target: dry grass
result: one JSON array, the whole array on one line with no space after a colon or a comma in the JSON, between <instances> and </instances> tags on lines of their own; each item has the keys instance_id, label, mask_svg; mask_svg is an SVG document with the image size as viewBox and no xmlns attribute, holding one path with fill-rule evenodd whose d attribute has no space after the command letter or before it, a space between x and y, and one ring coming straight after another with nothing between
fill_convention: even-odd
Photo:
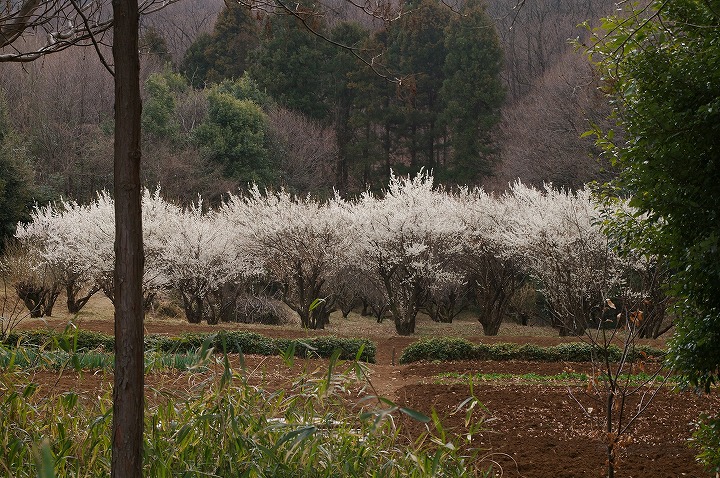
<instances>
[{"instance_id":1,"label":"dry grass","mask_svg":"<svg viewBox=\"0 0 720 478\"><path fill-rule=\"evenodd\" d=\"M330 323L324 332L340 336L369 337L391 337L396 335L394 324L391 318L379 323L372 317L363 316L352 311L346 319L338 312L331 314ZM468 313L464 313L452 323L434 323L427 315L419 314L417 321L415 337L434 337L441 336L474 337L483 336L483 329L476 317ZM98 292L77 315L67 313L64 296L60 295L53 311L52 322L73 323L79 326L84 322L107 321L110 328L114 315L113 304L103 295ZM189 324L184 318L164 317L150 312L144 321L149 328L158 327L164 329L171 329L178 333L193 332L208 325ZM498 335L510 337L522 336L553 337L557 336L557 331L549 327L533 326L527 327L511 322L502 325ZM228 329L240 328L260 332L276 332L280 329L288 329L299 332L299 321L282 326L271 326L259 324L221 324L217 326ZM47 326L48 320L44 318L35 319L25 318L22 323L22 328L42 328ZM309 336L317 335L316 331L308 330L304 332Z\"/></svg>"},{"instance_id":2,"label":"dry grass","mask_svg":"<svg viewBox=\"0 0 720 478\"><path fill-rule=\"evenodd\" d=\"M210 329L249 330L268 335L277 335L281 331L291 331L293 336L317 336L319 331L300 329L299 320L282 326L228 323L211 326L204 324L190 324L182 317L167 317L151 312L144 321L149 331L160 331L173 334L206 331ZM331 314L330 323L323 332L343 337L389 338L397 335L392 319L386 319L379 324L374 317L364 316L352 311L347 318L342 318L340 311ZM106 332L111 333L114 314L113 305L102 293L97 293L78 314L74 315L67 312L64 295L59 297L53 310L53 328L59 328L58 323L67 324L71 322L80 327L83 322L94 322L93 329L97 329L97 322L107 322L107 326L101 326ZM425 314L418 314L414 338L435 337L480 337L484 335L482 327L476 316L469 312L464 312L451 323L442 323L434 322ZM524 326L508 320L501 326L498 337L519 337L558 338L558 331L551 327L538 325ZM34 318L24 317L20 325L22 329L46 328L50 322L45 318ZM665 341L661 338L657 340L641 340L640 342L655 346L663 346ZM13 294L10 299L14 299L14 293L8 289L8 295ZM0 289L0 300L3 293ZM288 308L288 313L293 314Z\"/></svg>"}]
</instances>

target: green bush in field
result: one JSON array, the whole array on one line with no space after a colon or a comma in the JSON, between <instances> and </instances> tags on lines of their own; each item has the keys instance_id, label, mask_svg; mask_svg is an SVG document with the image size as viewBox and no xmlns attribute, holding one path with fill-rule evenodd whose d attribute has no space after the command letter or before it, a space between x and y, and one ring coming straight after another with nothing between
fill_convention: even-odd
<instances>
[{"instance_id":1,"label":"green bush in field","mask_svg":"<svg viewBox=\"0 0 720 478\"><path fill-rule=\"evenodd\" d=\"M439 360L443 361L472 359L477 358L476 354L475 347L471 342L461 338L452 338L444 337L442 338L436 338L420 340L404 349L399 359L400 363L408 363L421 360Z\"/></svg>"},{"instance_id":2,"label":"green bush in field","mask_svg":"<svg viewBox=\"0 0 720 478\"><path fill-rule=\"evenodd\" d=\"M566 343L548 347L542 347L531 344L522 345L509 343L485 344L474 344L464 339L458 338L432 338L418 341L405 348L402 353L399 360L401 364L424 360L430 361L465 360L494 360L499 361L508 360L588 362L594 359L604 360L606 353L611 361L619 361L622 356L622 350L614 345L610 345L606 350L588 343L580 342ZM633 360L648 358L659 358L665 355L665 351L645 346L632 350L627 358Z\"/></svg>"},{"instance_id":3,"label":"green bush in field","mask_svg":"<svg viewBox=\"0 0 720 478\"><path fill-rule=\"evenodd\" d=\"M358 381L363 374L356 365L338 375L332 366L322 379L306 376L299 377L303 388L271 392L250 384L250 377L226 367L224 371L191 389L183 401L169 395L146 408L144 443L144 476L154 477L340 477L437 477L492 476L475 452L459 446L466 438L449 436L435 417L435 434L427 433L412 442L386 416L401 412L426 423L432 420L412 410L404 409L385 399L377 399L374 409L367 400L362 414L347 406L345 398L334 393L334 384ZM111 456L112 395L108 388L97 400L86 400L71 392L49 398L21 373L4 371L0 377L0 442L4 445L0 458L0 475L19 478L109 476ZM473 405L467 407L468 412L479 409Z\"/></svg>"},{"instance_id":4,"label":"green bush in field","mask_svg":"<svg viewBox=\"0 0 720 478\"><path fill-rule=\"evenodd\" d=\"M69 329L64 332L59 332L43 330L15 331L8 335L3 343L10 346L17 345L42 347L52 349L61 348L59 349L88 350L103 349L109 351L114 350L114 336L80 329Z\"/></svg>"},{"instance_id":5,"label":"green bush in field","mask_svg":"<svg viewBox=\"0 0 720 478\"><path fill-rule=\"evenodd\" d=\"M145 350L169 354L189 354L203 348L211 348L218 353L237 353L263 355L276 355L294 346L295 356L326 358L331 357L336 349L340 351L339 359L352 360L360 353L359 360L371 363L375 362L376 346L371 340L354 338L343 338L331 336L297 339L273 339L254 332L238 331L222 331L215 333L193 333L172 337L157 335L149 335L145 337ZM45 351L61 350L67 352L76 352L99 351L112 352L114 348L114 337L100 333L81 330L74 330L61 333L37 330L16 332L9 335L4 342L7 349L19 345L24 347L39 348Z\"/></svg>"}]
</instances>

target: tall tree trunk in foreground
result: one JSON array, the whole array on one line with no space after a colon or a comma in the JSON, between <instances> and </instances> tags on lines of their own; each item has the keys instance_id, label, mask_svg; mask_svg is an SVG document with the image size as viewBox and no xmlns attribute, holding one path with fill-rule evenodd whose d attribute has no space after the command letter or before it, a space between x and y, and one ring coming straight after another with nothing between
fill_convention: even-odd
<instances>
[{"instance_id":1,"label":"tall tree trunk in foreground","mask_svg":"<svg viewBox=\"0 0 720 478\"><path fill-rule=\"evenodd\" d=\"M143 355L143 309L142 280L144 261L142 238L140 175L140 129L141 107L139 72L138 34L139 20L137 0L113 0L114 30L112 49L115 67L115 132L114 155L114 191L116 223L114 288L115 300L115 367L113 401L112 478L141 477L142 472L144 370Z\"/></svg>"}]
</instances>

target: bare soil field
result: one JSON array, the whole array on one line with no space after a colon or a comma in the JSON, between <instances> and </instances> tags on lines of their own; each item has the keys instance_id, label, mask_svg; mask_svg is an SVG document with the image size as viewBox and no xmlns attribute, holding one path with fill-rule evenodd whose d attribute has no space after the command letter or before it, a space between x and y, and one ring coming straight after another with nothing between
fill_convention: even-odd
<instances>
[{"instance_id":1,"label":"bare soil field","mask_svg":"<svg viewBox=\"0 0 720 478\"><path fill-rule=\"evenodd\" d=\"M483 432L472 443L482 450L488 465L493 464L498 477L602 477L605 469L605 453L602 430L604 416L601 403L594 403L582 383L538 382L510 379L498 379L475 383L473 393L486 407ZM234 324L221 327L254 331L273 337L299 337L326 334L366 337L377 343L377 363L369 365L370 380L378 393L402 405L427 413L435 408L447 430L460 434L464 431L463 414L453 413L461 402L470 395L470 385L461 379L451 380L439 377L444 372L463 374L493 373L553 375L565 372L589 372L592 365L584 363L561 363L476 361L398 365L397 360L403 348L420 337L434 335L461 335L475 342L508 342L552 345L574 339L554 337L551 331L533 327L508 326L496 337L484 337L478 324L467 320L458 324L423 324L415 337L396 336L390 323L377 324L371 319L357 317L349 319L334 318L326 331L305 331L296 326L275 327ZM632 428L631 439L624 448L616 476L628 478L653 477L711 477L696 463L693 450L687 444L694 428L693 422L704 412L712 412L720 408L720 393L716 390L708 396L663 387ZM106 372L66 373L39 372L33 377L49 395L72 389L90 400L111 387L112 375ZM279 357L246 356L245 361L259 383L270 388L291 386L293 375L308 367L322 370L323 360L301 361L289 372ZM207 377L201 375L167 371L146 377L146 395L149 401L164 393L182 396ZM179 319L150 319L146 320L146 333L175 334L190 332L217 331L219 326L189 324ZM78 327L112 334L112 319L89 313L75 320ZM25 320L21 328L51 328L62 330L67 324L66 316L42 321ZM416 436L426 425L401 416L402 428L411 436ZM655 346L664 346L663 340L643 342ZM586 414L580 404L592 412Z\"/></svg>"}]
</instances>

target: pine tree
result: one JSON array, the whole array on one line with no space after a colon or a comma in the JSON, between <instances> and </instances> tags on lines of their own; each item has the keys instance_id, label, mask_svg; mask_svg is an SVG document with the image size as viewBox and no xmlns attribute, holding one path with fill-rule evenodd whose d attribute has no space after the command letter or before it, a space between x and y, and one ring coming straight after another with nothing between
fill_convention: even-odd
<instances>
[{"instance_id":1,"label":"pine tree","mask_svg":"<svg viewBox=\"0 0 720 478\"><path fill-rule=\"evenodd\" d=\"M440 93L444 103L442 122L448 127L452 152L452 162L447 169L439 168L440 177L462 182L473 182L481 177L491 175L492 167L490 160L493 149L491 134L500 117L500 108L504 99L504 92L500 77L502 65L502 51L492 21L486 13L484 4L478 0L468 0L459 16L453 17L446 30L444 72L445 76Z\"/></svg>"},{"instance_id":2,"label":"pine tree","mask_svg":"<svg viewBox=\"0 0 720 478\"><path fill-rule=\"evenodd\" d=\"M350 171L353 167L353 159L352 148L362 132L355 127L352 120L361 102L361 93L354 85L353 77L356 72L367 71L368 67L364 64L348 50L343 48L336 48L328 65L330 72L328 80L329 94L329 102L332 106L332 116L338 149L338 157L335 186L340 192L347 192L349 185ZM341 22L333 28L329 37L334 41L350 48L361 49L363 43L367 41L369 32L357 23L347 22Z\"/></svg>"},{"instance_id":3,"label":"pine tree","mask_svg":"<svg viewBox=\"0 0 720 478\"><path fill-rule=\"evenodd\" d=\"M229 1L219 15L211 35L200 35L187 51L182 61L180 69L193 86L200 87L208 83L219 83L225 79L241 78L248 67L249 54L258 46L259 38L259 24L247 7Z\"/></svg>"},{"instance_id":4,"label":"pine tree","mask_svg":"<svg viewBox=\"0 0 720 478\"><path fill-rule=\"evenodd\" d=\"M450 19L451 11L434 0L419 0L416 5L413 1L407 6L408 10L397 23L392 25L388 33L388 67L396 69L399 79L395 104L402 116L402 121L400 125L402 146L408 156L409 166L412 171L416 171L423 167L433 170L438 163L440 139L443 135L438 117L442 109L439 93L444 79L443 66L446 54L445 37L445 29Z\"/></svg>"},{"instance_id":5,"label":"pine tree","mask_svg":"<svg viewBox=\"0 0 720 478\"><path fill-rule=\"evenodd\" d=\"M28 219L35 191L33 185L33 171L25 148L17 134L13 131L7 114L7 106L4 95L0 90L0 253L3 249L4 239L12 236L18 221Z\"/></svg>"},{"instance_id":6,"label":"pine tree","mask_svg":"<svg viewBox=\"0 0 720 478\"><path fill-rule=\"evenodd\" d=\"M306 14L288 15L278 15L266 18L267 24L258 49L254 52L250 69L250 75L273 99L286 108L300 112L315 120L327 121L330 113L328 102L327 65L331 56L330 49L334 47L315 33L326 33L321 14L312 6L308 6ZM308 27L312 28L313 32L309 31Z\"/></svg>"}]
</instances>

